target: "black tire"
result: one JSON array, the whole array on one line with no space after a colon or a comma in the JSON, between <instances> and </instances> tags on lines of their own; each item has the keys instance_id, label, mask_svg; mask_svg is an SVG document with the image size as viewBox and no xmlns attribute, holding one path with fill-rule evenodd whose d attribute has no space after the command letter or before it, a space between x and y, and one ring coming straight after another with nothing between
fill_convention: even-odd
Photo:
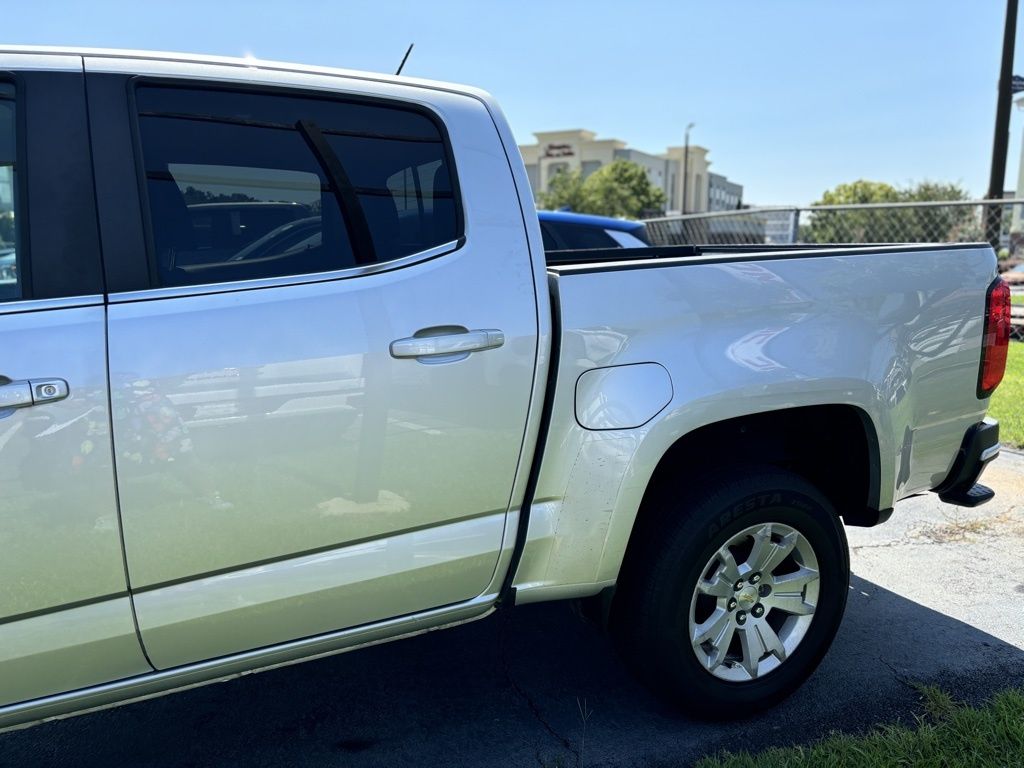
<instances>
[{"instance_id":1,"label":"black tire","mask_svg":"<svg viewBox=\"0 0 1024 768\"><path fill-rule=\"evenodd\" d=\"M831 644L843 616L849 584L849 556L844 532L834 505L801 476L777 468L767 467L744 471L742 475L706 475L701 489L666 491L645 500L646 528L637 530L622 570L612 609L611 629L627 662L640 679L665 698L691 714L707 718L741 718L775 704L798 688L814 671ZM690 641L691 602L699 580L708 578L704 569L721 547L745 530L762 523L778 523L798 531L812 547L818 564L817 605L801 639L777 667L754 679L733 682L716 677L702 665ZM736 668L736 661L729 661L726 669Z\"/></svg>"}]
</instances>

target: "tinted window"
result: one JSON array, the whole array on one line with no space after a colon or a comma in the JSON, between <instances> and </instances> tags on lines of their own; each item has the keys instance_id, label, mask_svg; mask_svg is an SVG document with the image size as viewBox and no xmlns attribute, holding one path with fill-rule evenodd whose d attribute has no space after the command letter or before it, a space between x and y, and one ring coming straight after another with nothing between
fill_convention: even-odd
<instances>
[{"instance_id":1,"label":"tinted window","mask_svg":"<svg viewBox=\"0 0 1024 768\"><path fill-rule=\"evenodd\" d=\"M403 108L289 96L146 86L136 94L156 270L163 285L180 285L320 272L400 258L459 238L460 225L445 143L437 125L425 114Z\"/></svg>"},{"instance_id":2,"label":"tinted window","mask_svg":"<svg viewBox=\"0 0 1024 768\"><path fill-rule=\"evenodd\" d=\"M0 83L0 300L8 300L20 298L21 294L17 254L18 242L16 177L16 146L14 89L10 84Z\"/></svg>"},{"instance_id":3,"label":"tinted window","mask_svg":"<svg viewBox=\"0 0 1024 768\"><path fill-rule=\"evenodd\" d=\"M619 243L606 233L604 229L599 226L576 224L561 222L549 222L552 231L561 242L561 248L570 250L604 248L615 248L620 247Z\"/></svg>"},{"instance_id":4,"label":"tinted window","mask_svg":"<svg viewBox=\"0 0 1024 768\"><path fill-rule=\"evenodd\" d=\"M559 245L549 228L549 224L546 222L541 222L542 239L543 245L545 251L558 250L560 246Z\"/></svg>"}]
</instances>

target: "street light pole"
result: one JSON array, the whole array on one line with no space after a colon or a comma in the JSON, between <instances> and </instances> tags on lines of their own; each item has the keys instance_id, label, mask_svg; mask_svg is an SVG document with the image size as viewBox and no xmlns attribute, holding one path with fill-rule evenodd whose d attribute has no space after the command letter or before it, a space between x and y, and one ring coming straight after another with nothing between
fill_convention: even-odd
<instances>
[{"instance_id":1,"label":"street light pole","mask_svg":"<svg viewBox=\"0 0 1024 768\"><path fill-rule=\"evenodd\" d=\"M682 215L687 213L688 191L689 182L688 175L689 147L690 130L696 125L691 121L686 127L685 132L685 138L683 176L683 188L681 210Z\"/></svg>"},{"instance_id":2,"label":"street light pole","mask_svg":"<svg viewBox=\"0 0 1024 768\"><path fill-rule=\"evenodd\" d=\"M1007 0L1000 76L998 86L997 109L989 187L987 197L993 200L1002 199L1005 175L1008 146L1010 109L1012 97L1012 74L1018 1L1014 0ZM989 205L986 211L986 240L997 250L1001 237L1002 206Z\"/></svg>"}]
</instances>

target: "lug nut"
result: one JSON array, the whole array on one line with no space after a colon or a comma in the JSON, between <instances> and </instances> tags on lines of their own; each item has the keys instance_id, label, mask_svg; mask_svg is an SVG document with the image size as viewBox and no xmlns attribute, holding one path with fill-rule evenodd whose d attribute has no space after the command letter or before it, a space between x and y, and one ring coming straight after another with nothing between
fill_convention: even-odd
<instances>
[{"instance_id":1,"label":"lug nut","mask_svg":"<svg viewBox=\"0 0 1024 768\"><path fill-rule=\"evenodd\" d=\"M745 585L743 580L738 580L734 585L734 591L739 591L743 589L744 585Z\"/></svg>"},{"instance_id":2,"label":"lug nut","mask_svg":"<svg viewBox=\"0 0 1024 768\"><path fill-rule=\"evenodd\" d=\"M749 576L748 579L751 584L757 584L760 580L762 576L758 573L754 573Z\"/></svg>"},{"instance_id":3,"label":"lug nut","mask_svg":"<svg viewBox=\"0 0 1024 768\"><path fill-rule=\"evenodd\" d=\"M737 601L735 598L731 598L728 602L727 607L729 611L731 611L735 609L737 605Z\"/></svg>"},{"instance_id":4,"label":"lug nut","mask_svg":"<svg viewBox=\"0 0 1024 768\"><path fill-rule=\"evenodd\" d=\"M761 584L758 590L760 596L764 597L768 596L771 592L771 587L767 584Z\"/></svg>"},{"instance_id":5,"label":"lug nut","mask_svg":"<svg viewBox=\"0 0 1024 768\"><path fill-rule=\"evenodd\" d=\"M746 613L743 611L738 611L736 614L736 621L738 625L744 625L746 618Z\"/></svg>"},{"instance_id":6,"label":"lug nut","mask_svg":"<svg viewBox=\"0 0 1024 768\"><path fill-rule=\"evenodd\" d=\"M759 618L763 615L765 610L763 606L759 603L752 608L751 613L755 618Z\"/></svg>"}]
</instances>

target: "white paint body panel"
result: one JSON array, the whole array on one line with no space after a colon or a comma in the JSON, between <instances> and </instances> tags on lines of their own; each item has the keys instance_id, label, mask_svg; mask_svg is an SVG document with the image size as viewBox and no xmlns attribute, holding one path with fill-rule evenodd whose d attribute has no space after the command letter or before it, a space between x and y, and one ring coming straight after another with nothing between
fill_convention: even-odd
<instances>
[{"instance_id":1,"label":"white paint body panel","mask_svg":"<svg viewBox=\"0 0 1024 768\"><path fill-rule=\"evenodd\" d=\"M54 377L66 379L71 393L65 400L16 409L0 409L0 691L0 705L150 671L137 640L128 599L117 510L109 430L104 311L100 297L83 297L82 302L93 306L70 307L68 302L18 301L5 304L0 319L0 376L13 380Z\"/></svg>"},{"instance_id":2,"label":"white paint body panel","mask_svg":"<svg viewBox=\"0 0 1024 768\"><path fill-rule=\"evenodd\" d=\"M450 605L476 597L482 591L480 574L491 575L506 519L503 513L373 540L337 549L141 592L134 598L148 655L157 669L168 669L192 662L307 637L423 611L424 599Z\"/></svg>"},{"instance_id":3,"label":"white paint body panel","mask_svg":"<svg viewBox=\"0 0 1024 768\"><path fill-rule=\"evenodd\" d=\"M575 413L577 422L584 428L590 430L631 429L641 426L649 421L672 400L672 381L666 369L657 363L639 363L630 365L598 368L586 371L579 376L576 384Z\"/></svg>"},{"instance_id":4,"label":"white paint body panel","mask_svg":"<svg viewBox=\"0 0 1024 768\"><path fill-rule=\"evenodd\" d=\"M938 484L948 474L966 429L983 418L987 403L976 396L985 291L996 275L994 253L980 245L977 249L914 251L886 248L860 255L824 252L760 261L755 256L723 263L658 263L611 271L557 270L562 323L562 345L554 406L524 554L515 578L518 602L594 593L615 580L645 488L662 455L680 438L701 426L744 415L808 405L847 404L861 409L870 419L880 440L880 508ZM591 370L657 360L671 375L673 399L657 416L639 428L594 432L578 424L578 395L564 382L574 382Z\"/></svg>"},{"instance_id":5,"label":"white paint body panel","mask_svg":"<svg viewBox=\"0 0 1024 768\"><path fill-rule=\"evenodd\" d=\"M231 286L163 289L110 297L109 342L119 494L129 574L143 643L155 665L163 668L377 620L466 600L488 590L504 546L505 516L513 504L537 367L538 317L535 267L506 151L486 104L475 96L356 78L138 60L113 64L149 74L292 86L352 95L384 96L429 107L447 126L465 212L464 240L453 249L370 272L361 269ZM505 343L456 361L397 359L389 352L392 342L441 325L501 331ZM404 533L418 541L436 526L445 546L403 548ZM331 560L323 551L343 548L358 541L362 557ZM86 58L86 71L107 71L110 60ZM207 604L247 606L219 617ZM396 565L394 551L416 557L405 570ZM432 577L420 562L425 550L434 569ZM311 568L305 556L331 568ZM181 607L194 598L195 615Z\"/></svg>"},{"instance_id":6,"label":"white paint body panel","mask_svg":"<svg viewBox=\"0 0 1024 768\"><path fill-rule=\"evenodd\" d=\"M29 617L0 626L0 705L7 705L39 697L149 673L152 669L142 654L132 617L130 598L123 597Z\"/></svg>"}]
</instances>

